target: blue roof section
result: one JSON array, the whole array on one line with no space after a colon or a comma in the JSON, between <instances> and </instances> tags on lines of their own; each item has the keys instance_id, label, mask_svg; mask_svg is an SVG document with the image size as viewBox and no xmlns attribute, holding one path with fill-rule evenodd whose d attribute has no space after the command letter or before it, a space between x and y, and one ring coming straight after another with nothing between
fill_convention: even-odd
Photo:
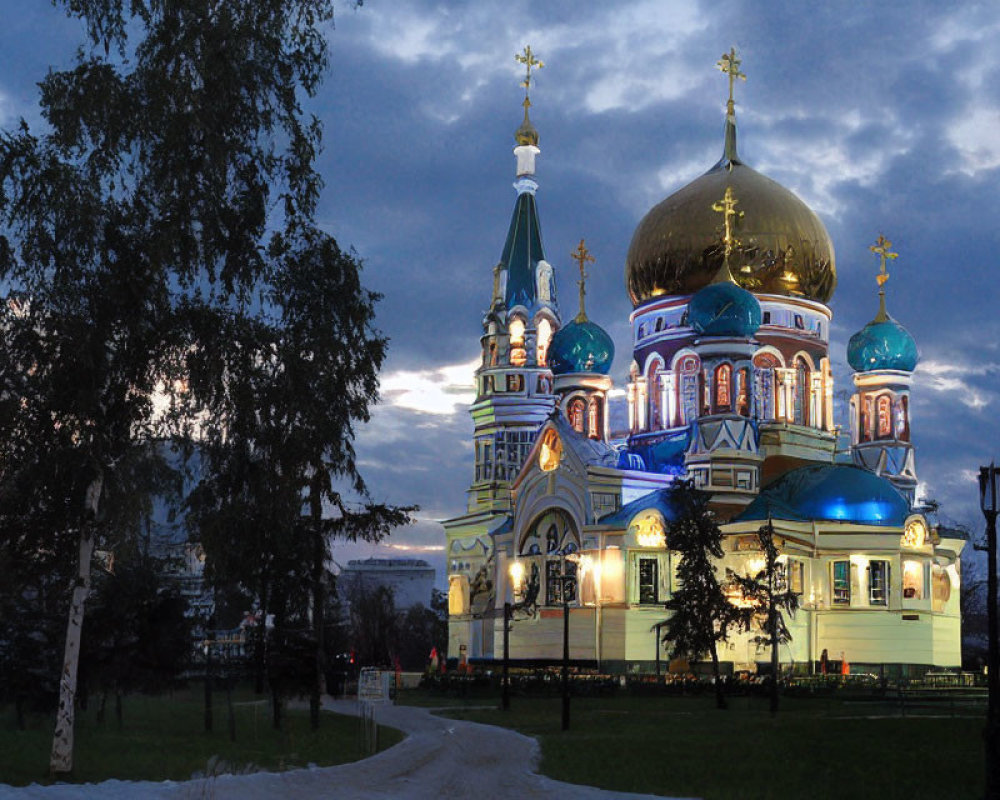
<instances>
[{"instance_id":1,"label":"blue roof section","mask_svg":"<svg viewBox=\"0 0 1000 800\"><path fill-rule=\"evenodd\" d=\"M728 282L712 283L698 291L689 302L689 322L696 332L710 336L752 337L761 326L762 316L760 304L754 295L734 283Z\"/></svg>"},{"instance_id":2,"label":"blue roof section","mask_svg":"<svg viewBox=\"0 0 1000 800\"><path fill-rule=\"evenodd\" d=\"M885 369L907 371L911 372L915 369L918 359L917 347L914 339L905 328L889 316L882 321L874 320L852 336L849 342L847 352L848 362L855 371L861 372Z\"/></svg>"},{"instance_id":3,"label":"blue roof section","mask_svg":"<svg viewBox=\"0 0 1000 800\"><path fill-rule=\"evenodd\" d=\"M670 502L671 488L665 488L656 490L623 506L617 511L600 519L598 524L605 525L611 525L626 526L637 513L648 509L655 509L663 515L665 521L669 522L677 519L677 514Z\"/></svg>"},{"instance_id":4,"label":"blue roof section","mask_svg":"<svg viewBox=\"0 0 1000 800\"><path fill-rule=\"evenodd\" d=\"M735 518L733 522L765 520L770 516L776 519L799 521L836 521L888 527L901 527L911 511L908 501L889 481L869 471L852 465L826 464L798 468L785 474L767 486L742 513Z\"/></svg>"},{"instance_id":5,"label":"blue roof section","mask_svg":"<svg viewBox=\"0 0 1000 800\"><path fill-rule=\"evenodd\" d=\"M536 269L538 262L544 259L535 198L531 192L523 191L518 194L501 260L507 269L506 300L508 311L518 304L532 310L536 300ZM555 301L555 286L551 285L549 295Z\"/></svg>"},{"instance_id":6,"label":"blue roof section","mask_svg":"<svg viewBox=\"0 0 1000 800\"><path fill-rule=\"evenodd\" d=\"M630 453L637 455L641 459L643 464L642 471L664 474L677 475L683 475L685 470L684 457L691 440L691 428L687 427L680 433L648 445L640 444L633 444L628 449ZM622 468L628 469L631 467L623 466Z\"/></svg>"},{"instance_id":7,"label":"blue roof section","mask_svg":"<svg viewBox=\"0 0 1000 800\"><path fill-rule=\"evenodd\" d=\"M548 359L551 370L555 375L582 372L608 374L613 361L615 349L613 341L608 333L598 325L586 319L577 318L556 332L551 341L548 351Z\"/></svg>"}]
</instances>

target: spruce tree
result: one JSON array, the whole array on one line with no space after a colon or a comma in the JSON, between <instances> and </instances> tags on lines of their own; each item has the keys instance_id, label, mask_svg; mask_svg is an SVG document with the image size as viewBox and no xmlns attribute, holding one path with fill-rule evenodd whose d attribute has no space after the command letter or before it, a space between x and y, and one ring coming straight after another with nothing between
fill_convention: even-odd
<instances>
[{"instance_id":1,"label":"spruce tree","mask_svg":"<svg viewBox=\"0 0 1000 800\"><path fill-rule=\"evenodd\" d=\"M677 570L677 587L665 606L671 613L664 629L664 641L668 645L671 658L682 657L697 660L707 655L711 657L718 709L727 708L720 672L717 643L727 639L730 627L737 621L737 609L726 599L714 561L723 557L722 532L708 506L709 496L695 488L692 481L677 481L670 488L670 502L677 517L668 524L667 545L681 556Z\"/></svg>"}]
</instances>

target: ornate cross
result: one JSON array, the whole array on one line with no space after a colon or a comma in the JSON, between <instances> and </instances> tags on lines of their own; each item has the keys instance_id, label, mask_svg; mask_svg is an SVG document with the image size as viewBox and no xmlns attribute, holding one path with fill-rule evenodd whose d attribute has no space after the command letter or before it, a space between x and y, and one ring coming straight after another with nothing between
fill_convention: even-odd
<instances>
[{"instance_id":1,"label":"ornate cross","mask_svg":"<svg viewBox=\"0 0 1000 800\"><path fill-rule=\"evenodd\" d=\"M587 276L585 269L586 262L594 263L595 259L585 245L585 240L581 239L577 249L571 253L571 257L578 262L580 274L579 289L580 311L577 318L579 320L586 319L584 302L585 294L585 280Z\"/></svg>"},{"instance_id":2,"label":"ornate cross","mask_svg":"<svg viewBox=\"0 0 1000 800\"><path fill-rule=\"evenodd\" d=\"M729 53L724 53L716 65L720 70L728 75L729 83L729 95L727 105L727 111L730 115L734 114L734 82L738 79L746 80L746 75L739 70L741 62L736 53L735 47L732 47Z\"/></svg>"},{"instance_id":3,"label":"ornate cross","mask_svg":"<svg viewBox=\"0 0 1000 800\"><path fill-rule=\"evenodd\" d=\"M897 258L899 254L891 251L892 242L888 240L881 234L880 234L875 245L870 246L870 250L878 255L880 259L880 271L877 277L877 281L881 290L888 279L890 277L886 270L886 259L893 260Z\"/></svg>"},{"instance_id":4,"label":"ornate cross","mask_svg":"<svg viewBox=\"0 0 1000 800\"><path fill-rule=\"evenodd\" d=\"M725 256L728 261L733 249L740 244L733 232L733 219L741 219L744 215L744 211L736 211L735 207L738 203L731 186L727 186L723 199L713 204L712 209L724 215L724 231L723 242L725 250Z\"/></svg>"},{"instance_id":5,"label":"ornate cross","mask_svg":"<svg viewBox=\"0 0 1000 800\"><path fill-rule=\"evenodd\" d=\"M544 63L540 60L536 59L530 45L526 45L522 53L515 54L515 60L525 66L526 71L525 76L520 85L525 88L525 99L524 103L525 107L530 106L530 102L529 95L531 83L531 74L532 68L540 68L544 67Z\"/></svg>"}]
</instances>

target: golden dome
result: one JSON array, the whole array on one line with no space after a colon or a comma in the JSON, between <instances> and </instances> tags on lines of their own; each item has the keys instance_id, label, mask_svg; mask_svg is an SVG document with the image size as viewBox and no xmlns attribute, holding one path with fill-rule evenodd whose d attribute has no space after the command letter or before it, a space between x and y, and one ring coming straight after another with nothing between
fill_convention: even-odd
<instances>
[{"instance_id":1,"label":"golden dome","mask_svg":"<svg viewBox=\"0 0 1000 800\"><path fill-rule=\"evenodd\" d=\"M738 204L729 263L732 276L741 287L754 292L804 297L826 303L837 285L833 245L823 223L794 193L742 163L736 151L735 117L727 114L725 155L713 168L653 207L636 227L626 260L626 284L634 306L656 296L692 294L711 282L723 265L725 253L724 221L719 206L729 186Z\"/></svg>"}]
</instances>

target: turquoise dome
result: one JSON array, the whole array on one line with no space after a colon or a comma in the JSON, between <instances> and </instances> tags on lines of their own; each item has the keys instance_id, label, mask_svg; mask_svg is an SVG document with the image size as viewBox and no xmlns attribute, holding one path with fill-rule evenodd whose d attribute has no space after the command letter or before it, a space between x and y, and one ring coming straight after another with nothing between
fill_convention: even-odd
<instances>
[{"instance_id":1,"label":"turquoise dome","mask_svg":"<svg viewBox=\"0 0 1000 800\"><path fill-rule=\"evenodd\" d=\"M570 373L585 372L605 374L609 372L614 356L614 344L608 333L598 325L585 318L578 317L555 333L548 348L548 363L553 373L557 375Z\"/></svg>"},{"instance_id":2,"label":"turquoise dome","mask_svg":"<svg viewBox=\"0 0 1000 800\"><path fill-rule=\"evenodd\" d=\"M767 486L734 521L766 520L770 516L776 519L803 521L817 520L846 522L877 526L902 527L910 511L909 502L888 480L862 468L851 465L822 464L802 467L786 473Z\"/></svg>"},{"instance_id":3,"label":"turquoise dome","mask_svg":"<svg viewBox=\"0 0 1000 800\"><path fill-rule=\"evenodd\" d=\"M751 293L734 283L726 281L711 284L701 289L691 298L688 308L688 323L700 334L715 336L752 337L759 328L762 320L760 304Z\"/></svg>"},{"instance_id":4,"label":"turquoise dome","mask_svg":"<svg viewBox=\"0 0 1000 800\"><path fill-rule=\"evenodd\" d=\"M912 372L919 360L915 341L906 329L887 314L884 320L875 319L852 336L848 343L847 356L850 366L857 372L888 369Z\"/></svg>"}]
</instances>

